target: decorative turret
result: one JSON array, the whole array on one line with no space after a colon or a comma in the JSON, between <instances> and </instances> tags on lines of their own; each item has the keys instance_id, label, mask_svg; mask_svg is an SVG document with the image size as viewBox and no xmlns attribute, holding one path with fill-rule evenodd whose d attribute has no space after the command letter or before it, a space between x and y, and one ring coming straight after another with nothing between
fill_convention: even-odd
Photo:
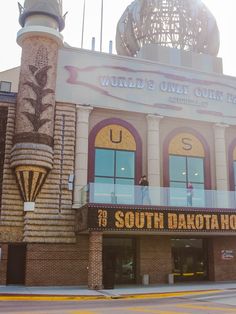
<instances>
[{"instance_id":1,"label":"decorative turret","mask_svg":"<svg viewBox=\"0 0 236 314\"><path fill-rule=\"evenodd\" d=\"M48 172L53 168L53 142L55 99L56 70L57 64L58 49L63 41L60 32L64 27L64 18L62 15L62 5L61 1L55 0L26 0L23 7L19 4L20 12L19 22L23 28L18 32L17 39L18 44L22 46L22 59L17 104L16 124L15 129L14 144L11 155L11 166L15 171L17 179L23 199L25 203L24 210L34 210L34 203L41 188L46 179Z\"/></svg>"}]
</instances>

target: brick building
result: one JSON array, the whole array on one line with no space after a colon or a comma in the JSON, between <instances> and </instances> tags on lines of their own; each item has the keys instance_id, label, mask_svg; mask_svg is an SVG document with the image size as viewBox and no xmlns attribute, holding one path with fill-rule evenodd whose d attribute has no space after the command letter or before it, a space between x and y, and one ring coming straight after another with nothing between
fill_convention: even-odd
<instances>
[{"instance_id":1,"label":"brick building","mask_svg":"<svg viewBox=\"0 0 236 314\"><path fill-rule=\"evenodd\" d=\"M60 31L65 27L60 1L25 1L20 16L21 29L18 33L17 42L22 48L22 60L19 68L0 73L0 258L0 284L51 285L87 285L92 289L101 288L111 276L116 284L141 283L145 277L151 283L163 283L168 281L168 275L173 273L175 281L189 281L204 280L219 281L236 280L236 213L235 187L236 169L236 78L223 75L221 60L213 55L170 48L152 44L144 45L134 57L109 54L64 46ZM144 173L149 181L149 185L139 183ZM15 81L19 82L18 89L10 91L10 85L17 86Z\"/></svg>"}]
</instances>

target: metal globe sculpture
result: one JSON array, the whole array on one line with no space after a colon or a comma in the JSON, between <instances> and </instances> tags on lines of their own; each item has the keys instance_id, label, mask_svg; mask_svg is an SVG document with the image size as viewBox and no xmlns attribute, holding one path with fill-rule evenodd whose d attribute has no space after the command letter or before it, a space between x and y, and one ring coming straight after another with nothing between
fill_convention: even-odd
<instances>
[{"instance_id":1,"label":"metal globe sculpture","mask_svg":"<svg viewBox=\"0 0 236 314\"><path fill-rule=\"evenodd\" d=\"M116 37L116 45L117 53L121 55L131 56L135 56L142 46L152 43L158 44L162 46L168 47L216 56L218 53L220 43L219 36L219 32L215 18L206 6L199 0L135 0L128 6L118 22Z\"/></svg>"}]
</instances>

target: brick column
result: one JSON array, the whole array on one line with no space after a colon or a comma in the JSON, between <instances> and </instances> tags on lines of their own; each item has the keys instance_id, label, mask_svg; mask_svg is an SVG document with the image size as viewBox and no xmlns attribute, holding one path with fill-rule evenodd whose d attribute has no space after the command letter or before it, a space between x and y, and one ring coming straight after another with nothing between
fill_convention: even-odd
<instances>
[{"instance_id":1,"label":"brick column","mask_svg":"<svg viewBox=\"0 0 236 314\"><path fill-rule=\"evenodd\" d=\"M74 205L81 205L81 197L80 192L81 188L85 186L88 182L87 183L88 161L88 147L89 125L89 116L93 108L88 106L83 106L79 105L76 107L77 111L76 136L75 159L75 170L74 193Z\"/></svg>"},{"instance_id":2,"label":"brick column","mask_svg":"<svg viewBox=\"0 0 236 314\"><path fill-rule=\"evenodd\" d=\"M150 186L155 186L159 187L161 186L160 165L160 122L163 117L161 116L152 115L148 115L147 117L148 135L147 142L148 152L147 157L148 161L147 166L148 164L148 178Z\"/></svg>"},{"instance_id":3,"label":"brick column","mask_svg":"<svg viewBox=\"0 0 236 314\"><path fill-rule=\"evenodd\" d=\"M98 290L103 288L103 273L102 269L103 269L102 261L103 239L103 234L100 232L91 232L89 235L89 255L88 276L88 285L89 289Z\"/></svg>"}]
</instances>

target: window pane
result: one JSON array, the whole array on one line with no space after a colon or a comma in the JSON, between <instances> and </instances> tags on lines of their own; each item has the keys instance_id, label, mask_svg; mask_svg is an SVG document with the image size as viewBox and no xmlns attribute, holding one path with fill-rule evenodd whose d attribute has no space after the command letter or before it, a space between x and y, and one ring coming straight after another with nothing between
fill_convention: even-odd
<instances>
[{"instance_id":1,"label":"window pane","mask_svg":"<svg viewBox=\"0 0 236 314\"><path fill-rule=\"evenodd\" d=\"M134 152L122 151L116 151L116 177L123 177L130 178L134 178Z\"/></svg>"},{"instance_id":2,"label":"window pane","mask_svg":"<svg viewBox=\"0 0 236 314\"><path fill-rule=\"evenodd\" d=\"M193 186L193 206L200 207L204 207L205 205L205 199L207 195L206 194L204 188L204 184L200 184L194 183ZM209 196L211 196L210 194Z\"/></svg>"},{"instance_id":3,"label":"window pane","mask_svg":"<svg viewBox=\"0 0 236 314\"><path fill-rule=\"evenodd\" d=\"M188 169L188 181L191 182L199 182L203 183L204 181L204 176L203 163L203 159L201 158L188 157L187 159Z\"/></svg>"},{"instance_id":4,"label":"window pane","mask_svg":"<svg viewBox=\"0 0 236 314\"><path fill-rule=\"evenodd\" d=\"M124 185L134 185L134 180L130 179L116 179L115 183L117 184Z\"/></svg>"},{"instance_id":5,"label":"window pane","mask_svg":"<svg viewBox=\"0 0 236 314\"><path fill-rule=\"evenodd\" d=\"M120 204L134 204L135 189L134 184L134 180L124 179L116 179L115 190L117 201Z\"/></svg>"},{"instance_id":6,"label":"window pane","mask_svg":"<svg viewBox=\"0 0 236 314\"><path fill-rule=\"evenodd\" d=\"M114 180L113 178L109 178L97 177L95 179L95 184L91 186L93 187L93 191L91 191L89 192L93 194L93 202L102 203L111 203L113 202L114 188Z\"/></svg>"},{"instance_id":7,"label":"window pane","mask_svg":"<svg viewBox=\"0 0 236 314\"><path fill-rule=\"evenodd\" d=\"M182 182L170 182L169 199L169 205L174 206L185 206L187 205L187 201L186 194L187 196L186 184L185 182L181 183Z\"/></svg>"},{"instance_id":8,"label":"window pane","mask_svg":"<svg viewBox=\"0 0 236 314\"><path fill-rule=\"evenodd\" d=\"M170 182L170 187L177 188L181 188L186 189L186 183L184 182Z\"/></svg>"},{"instance_id":9,"label":"window pane","mask_svg":"<svg viewBox=\"0 0 236 314\"><path fill-rule=\"evenodd\" d=\"M169 156L169 161L170 177L170 181L179 181L186 182L186 157L178 156Z\"/></svg>"},{"instance_id":10,"label":"window pane","mask_svg":"<svg viewBox=\"0 0 236 314\"><path fill-rule=\"evenodd\" d=\"M113 178L103 177L95 177L95 183L103 183L110 184L114 184L114 180Z\"/></svg>"},{"instance_id":11,"label":"window pane","mask_svg":"<svg viewBox=\"0 0 236 314\"><path fill-rule=\"evenodd\" d=\"M95 176L108 176L113 177L114 175L114 151L112 150L100 149L96 149L95 154Z\"/></svg>"}]
</instances>

